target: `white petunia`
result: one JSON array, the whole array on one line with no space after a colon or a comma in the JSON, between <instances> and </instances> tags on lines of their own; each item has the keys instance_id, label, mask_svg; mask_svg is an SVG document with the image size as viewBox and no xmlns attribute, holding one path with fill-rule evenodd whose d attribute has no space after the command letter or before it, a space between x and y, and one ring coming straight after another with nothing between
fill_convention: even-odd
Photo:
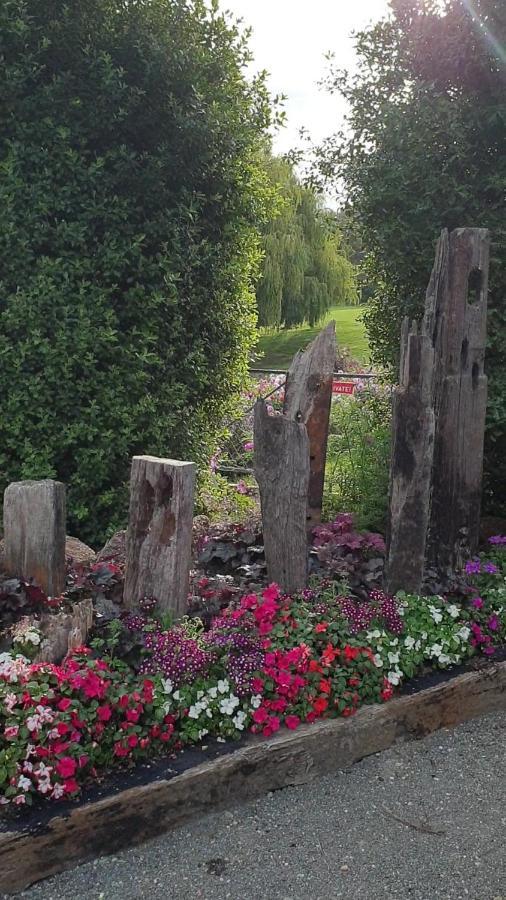
<instances>
[{"instance_id":1,"label":"white petunia","mask_svg":"<svg viewBox=\"0 0 506 900\"><path fill-rule=\"evenodd\" d=\"M200 709L198 709L196 705L192 705L189 709L188 714L189 717L193 719L198 719L200 714Z\"/></svg>"},{"instance_id":2,"label":"white petunia","mask_svg":"<svg viewBox=\"0 0 506 900\"><path fill-rule=\"evenodd\" d=\"M377 668L379 668L383 667L383 661L380 655L378 654L377 654L373 656L373 660L374 664Z\"/></svg>"},{"instance_id":3,"label":"white petunia","mask_svg":"<svg viewBox=\"0 0 506 900\"><path fill-rule=\"evenodd\" d=\"M415 639L411 636L409 636L405 638L404 643L405 647L409 650L413 649L415 645Z\"/></svg>"},{"instance_id":4,"label":"white petunia","mask_svg":"<svg viewBox=\"0 0 506 900\"><path fill-rule=\"evenodd\" d=\"M439 664L444 665L446 665L451 662L451 657L446 654L441 654L438 659Z\"/></svg>"},{"instance_id":5,"label":"white petunia","mask_svg":"<svg viewBox=\"0 0 506 900\"><path fill-rule=\"evenodd\" d=\"M401 676L395 671L390 671L386 676L389 683L395 686L399 684Z\"/></svg>"},{"instance_id":6,"label":"white petunia","mask_svg":"<svg viewBox=\"0 0 506 900\"><path fill-rule=\"evenodd\" d=\"M162 679L162 685L164 692L168 694L172 693L173 687L173 682L169 679Z\"/></svg>"},{"instance_id":7,"label":"white petunia","mask_svg":"<svg viewBox=\"0 0 506 900\"><path fill-rule=\"evenodd\" d=\"M452 604L447 607L447 611L452 618L458 618L461 613L460 609L457 605L453 604Z\"/></svg>"},{"instance_id":8,"label":"white petunia","mask_svg":"<svg viewBox=\"0 0 506 900\"><path fill-rule=\"evenodd\" d=\"M439 657L441 654L443 649L441 644L434 644L429 650L431 656L434 657Z\"/></svg>"},{"instance_id":9,"label":"white petunia","mask_svg":"<svg viewBox=\"0 0 506 900\"><path fill-rule=\"evenodd\" d=\"M208 695L211 699L215 699L217 696L218 691L217 687L214 686L209 689L207 693L208 693Z\"/></svg>"},{"instance_id":10,"label":"white petunia","mask_svg":"<svg viewBox=\"0 0 506 900\"><path fill-rule=\"evenodd\" d=\"M228 693L229 689L229 683L227 679L223 679L218 681L217 688L219 692L219 693L223 694Z\"/></svg>"},{"instance_id":11,"label":"white petunia","mask_svg":"<svg viewBox=\"0 0 506 900\"><path fill-rule=\"evenodd\" d=\"M470 633L470 629L466 626L464 626L455 634L456 638L457 636L463 641L467 641L471 632Z\"/></svg>"},{"instance_id":12,"label":"white petunia","mask_svg":"<svg viewBox=\"0 0 506 900\"><path fill-rule=\"evenodd\" d=\"M260 707L262 700L262 696L260 695L253 695L251 699L251 705L253 709L256 709Z\"/></svg>"},{"instance_id":13,"label":"white petunia","mask_svg":"<svg viewBox=\"0 0 506 900\"><path fill-rule=\"evenodd\" d=\"M399 661L400 656L398 652L396 653L392 653L388 652L388 658L390 665L396 665Z\"/></svg>"},{"instance_id":14,"label":"white petunia","mask_svg":"<svg viewBox=\"0 0 506 900\"><path fill-rule=\"evenodd\" d=\"M428 606L431 617L436 624L438 624L442 621L443 617L441 612L435 607L431 605Z\"/></svg>"}]
</instances>

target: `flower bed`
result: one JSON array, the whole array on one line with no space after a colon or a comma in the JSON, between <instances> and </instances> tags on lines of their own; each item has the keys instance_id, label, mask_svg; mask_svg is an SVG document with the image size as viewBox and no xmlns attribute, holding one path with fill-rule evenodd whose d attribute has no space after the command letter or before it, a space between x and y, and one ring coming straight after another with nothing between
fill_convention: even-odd
<instances>
[{"instance_id":1,"label":"flower bed","mask_svg":"<svg viewBox=\"0 0 506 900\"><path fill-rule=\"evenodd\" d=\"M102 637L68 655L60 666L31 662L23 656L0 655L0 795L3 805L25 806L35 798L52 800L78 796L84 787L112 770L215 738L224 742L248 731L268 737L283 727L292 730L321 718L352 716L361 705L389 701L399 684L429 667L444 668L461 663L479 651L490 657L504 642L506 633L506 538L492 539L490 555L468 562L465 585L457 596L420 598L400 593L395 599L373 589L366 597L346 594L342 581L319 579L311 589L293 597L282 596L274 584L259 593L247 593L216 616L207 631L198 619L187 619L169 628L149 612L112 621Z\"/></svg>"}]
</instances>

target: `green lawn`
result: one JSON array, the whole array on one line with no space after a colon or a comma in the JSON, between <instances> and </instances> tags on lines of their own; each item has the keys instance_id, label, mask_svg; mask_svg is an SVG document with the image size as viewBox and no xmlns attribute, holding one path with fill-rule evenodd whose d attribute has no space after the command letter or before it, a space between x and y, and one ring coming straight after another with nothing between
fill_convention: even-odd
<instances>
[{"instance_id":1,"label":"green lawn","mask_svg":"<svg viewBox=\"0 0 506 900\"><path fill-rule=\"evenodd\" d=\"M369 351L364 325L362 321L363 308L353 307L336 307L331 309L319 325L314 327L300 326L290 329L278 331L263 331L258 342L257 352L260 357L254 364L263 368L286 369L297 351L304 348L316 335L320 329L334 319L336 323L336 336L338 347L342 349L346 348L352 357L364 362L368 361Z\"/></svg>"}]
</instances>

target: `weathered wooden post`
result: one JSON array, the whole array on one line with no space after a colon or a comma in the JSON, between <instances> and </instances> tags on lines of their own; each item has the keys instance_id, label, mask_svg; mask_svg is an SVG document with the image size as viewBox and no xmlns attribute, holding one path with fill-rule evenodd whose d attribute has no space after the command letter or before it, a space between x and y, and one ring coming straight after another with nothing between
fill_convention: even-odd
<instances>
[{"instance_id":1,"label":"weathered wooden post","mask_svg":"<svg viewBox=\"0 0 506 900\"><path fill-rule=\"evenodd\" d=\"M263 536L268 574L269 578L289 593L302 589L306 586L308 559L306 517L310 468L309 457L309 441L305 425L289 419L283 415L269 416L264 400L258 400L255 406L254 423L254 469L260 492Z\"/></svg>"},{"instance_id":2,"label":"weathered wooden post","mask_svg":"<svg viewBox=\"0 0 506 900\"><path fill-rule=\"evenodd\" d=\"M389 548L387 568L388 591L393 594L402 589L415 593L420 590L425 566L426 540L430 510L430 495L435 427L435 418L432 400L432 386L434 362L434 349L427 335L419 334L416 323L410 327L408 319L403 322L401 342L400 382L393 394L393 424L389 516L387 527L387 544Z\"/></svg>"},{"instance_id":3,"label":"weathered wooden post","mask_svg":"<svg viewBox=\"0 0 506 900\"><path fill-rule=\"evenodd\" d=\"M48 479L37 481L26 481L11 483L4 492L3 520L4 534L4 565L7 572L25 579L33 579L48 596L55 597L60 596L65 588L66 576L65 561L66 519L65 484Z\"/></svg>"},{"instance_id":4,"label":"weathered wooden post","mask_svg":"<svg viewBox=\"0 0 506 900\"><path fill-rule=\"evenodd\" d=\"M488 379L484 376L489 255L488 230L466 228L442 233L437 246L435 262L426 296L425 313L420 333L404 324L402 340L401 383L394 396L393 437L386 587L391 591L404 587L417 593L421 588L425 571L436 569L444 577L462 567L466 558L477 551L479 532L484 436Z\"/></svg>"},{"instance_id":5,"label":"weathered wooden post","mask_svg":"<svg viewBox=\"0 0 506 900\"><path fill-rule=\"evenodd\" d=\"M324 482L332 392L333 375L336 359L335 322L330 322L304 351L299 351L294 357L287 376L283 413L288 419L305 424L309 440L310 473L309 480L307 510L307 529L311 529L321 521Z\"/></svg>"},{"instance_id":6,"label":"weathered wooden post","mask_svg":"<svg viewBox=\"0 0 506 900\"><path fill-rule=\"evenodd\" d=\"M131 469L129 521L126 542L126 564L124 594L125 605L129 608L138 608L140 601L146 596L155 598L158 602L158 609L163 612L169 612L176 617L183 615L187 607L191 553L193 508L196 468L195 463L178 461L147 456L134 456Z\"/></svg>"}]
</instances>

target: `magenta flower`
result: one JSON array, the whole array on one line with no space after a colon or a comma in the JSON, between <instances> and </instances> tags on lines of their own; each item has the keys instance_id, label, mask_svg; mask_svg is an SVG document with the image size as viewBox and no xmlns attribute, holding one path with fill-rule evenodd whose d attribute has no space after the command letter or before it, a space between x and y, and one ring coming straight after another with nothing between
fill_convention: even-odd
<instances>
[{"instance_id":1,"label":"magenta flower","mask_svg":"<svg viewBox=\"0 0 506 900\"><path fill-rule=\"evenodd\" d=\"M494 615L491 615L488 621L488 626L491 631L497 631L499 627L499 620L496 614L492 614Z\"/></svg>"},{"instance_id":2,"label":"magenta flower","mask_svg":"<svg viewBox=\"0 0 506 900\"><path fill-rule=\"evenodd\" d=\"M472 602L472 606L477 609L480 609L484 606L483 601L481 597L475 597Z\"/></svg>"},{"instance_id":3,"label":"magenta flower","mask_svg":"<svg viewBox=\"0 0 506 900\"><path fill-rule=\"evenodd\" d=\"M253 441L248 441L244 443L243 448L246 451L253 451L254 447L254 445Z\"/></svg>"}]
</instances>

